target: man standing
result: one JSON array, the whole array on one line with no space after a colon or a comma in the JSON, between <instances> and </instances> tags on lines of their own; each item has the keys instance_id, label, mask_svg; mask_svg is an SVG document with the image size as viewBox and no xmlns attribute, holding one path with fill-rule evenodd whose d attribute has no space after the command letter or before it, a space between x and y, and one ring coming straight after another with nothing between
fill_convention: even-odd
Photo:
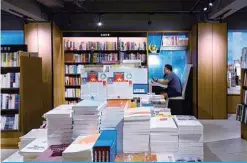
<instances>
[{"instance_id":1,"label":"man standing","mask_svg":"<svg viewBox=\"0 0 247 163\"><path fill-rule=\"evenodd\" d=\"M157 79L153 78L153 81L161 84L166 85L168 86L166 90L165 90L163 94L166 100L169 97L174 97L181 96L182 94L182 87L181 82L179 78L176 74L172 72L172 66L168 64L166 64L164 68L164 78L163 80L159 79Z\"/></svg>"}]
</instances>

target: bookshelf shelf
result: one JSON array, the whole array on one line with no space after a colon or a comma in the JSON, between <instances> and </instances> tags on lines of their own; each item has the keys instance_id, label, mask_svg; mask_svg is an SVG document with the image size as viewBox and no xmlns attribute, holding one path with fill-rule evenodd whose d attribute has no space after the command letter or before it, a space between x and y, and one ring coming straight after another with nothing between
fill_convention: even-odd
<instances>
[{"instance_id":1,"label":"bookshelf shelf","mask_svg":"<svg viewBox=\"0 0 247 163\"><path fill-rule=\"evenodd\" d=\"M91 63L77 62L65 62L65 65L106 65L115 64L119 64L119 62L114 62L100 63Z\"/></svg>"},{"instance_id":2,"label":"bookshelf shelf","mask_svg":"<svg viewBox=\"0 0 247 163\"><path fill-rule=\"evenodd\" d=\"M15 94L19 94L19 88L1 88L1 93Z\"/></svg>"},{"instance_id":3,"label":"bookshelf shelf","mask_svg":"<svg viewBox=\"0 0 247 163\"><path fill-rule=\"evenodd\" d=\"M65 74L65 76L76 76L76 77L81 75L79 74Z\"/></svg>"},{"instance_id":4,"label":"bookshelf shelf","mask_svg":"<svg viewBox=\"0 0 247 163\"><path fill-rule=\"evenodd\" d=\"M20 130L13 130L15 129L11 130L13 129L7 129L5 130L1 130L1 132L18 132Z\"/></svg>"},{"instance_id":5,"label":"bookshelf shelf","mask_svg":"<svg viewBox=\"0 0 247 163\"><path fill-rule=\"evenodd\" d=\"M9 115L18 114L19 113L19 109L1 109L1 115Z\"/></svg>"},{"instance_id":6,"label":"bookshelf shelf","mask_svg":"<svg viewBox=\"0 0 247 163\"><path fill-rule=\"evenodd\" d=\"M20 67L1 67L1 74L3 74L11 72L20 72Z\"/></svg>"},{"instance_id":7,"label":"bookshelf shelf","mask_svg":"<svg viewBox=\"0 0 247 163\"><path fill-rule=\"evenodd\" d=\"M120 51L116 50L67 50L66 49L65 54L68 53L75 53L77 54L80 53L78 54L83 53L117 53Z\"/></svg>"},{"instance_id":8,"label":"bookshelf shelf","mask_svg":"<svg viewBox=\"0 0 247 163\"><path fill-rule=\"evenodd\" d=\"M186 46L163 46L159 49L161 50L168 51L177 51L182 50L186 50L189 48Z\"/></svg>"},{"instance_id":9,"label":"bookshelf shelf","mask_svg":"<svg viewBox=\"0 0 247 163\"><path fill-rule=\"evenodd\" d=\"M70 101L77 101L78 100L79 102L80 98L78 97L65 97L65 100Z\"/></svg>"},{"instance_id":10,"label":"bookshelf shelf","mask_svg":"<svg viewBox=\"0 0 247 163\"><path fill-rule=\"evenodd\" d=\"M82 86L78 85L65 85L65 88L80 88Z\"/></svg>"}]
</instances>

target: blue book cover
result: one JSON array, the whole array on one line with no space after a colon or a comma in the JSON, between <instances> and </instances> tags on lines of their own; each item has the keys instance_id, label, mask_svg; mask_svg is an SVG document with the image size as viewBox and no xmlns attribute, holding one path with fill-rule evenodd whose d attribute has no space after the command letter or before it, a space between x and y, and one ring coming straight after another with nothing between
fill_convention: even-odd
<instances>
[{"instance_id":1,"label":"blue book cover","mask_svg":"<svg viewBox=\"0 0 247 163\"><path fill-rule=\"evenodd\" d=\"M15 96L15 109L19 109L19 95L17 93Z\"/></svg>"},{"instance_id":2,"label":"blue book cover","mask_svg":"<svg viewBox=\"0 0 247 163\"><path fill-rule=\"evenodd\" d=\"M10 88L13 88L13 84L15 81L15 73L10 73Z\"/></svg>"},{"instance_id":3,"label":"blue book cover","mask_svg":"<svg viewBox=\"0 0 247 163\"><path fill-rule=\"evenodd\" d=\"M100 136L94 145L93 150L93 154L94 162L114 162L115 158L117 154L117 131L115 130L103 130Z\"/></svg>"}]
</instances>

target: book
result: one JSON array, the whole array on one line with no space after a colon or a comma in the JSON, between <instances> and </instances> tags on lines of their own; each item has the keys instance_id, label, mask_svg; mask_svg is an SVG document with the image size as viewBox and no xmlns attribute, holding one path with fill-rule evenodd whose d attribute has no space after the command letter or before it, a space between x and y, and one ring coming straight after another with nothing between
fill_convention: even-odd
<instances>
[{"instance_id":1,"label":"book","mask_svg":"<svg viewBox=\"0 0 247 163\"><path fill-rule=\"evenodd\" d=\"M70 145L66 144L62 144L60 145L52 145L47 149L40 155L34 160L32 161L37 162L62 162L62 152Z\"/></svg>"},{"instance_id":2,"label":"book","mask_svg":"<svg viewBox=\"0 0 247 163\"><path fill-rule=\"evenodd\" d=\"M65 97L80 98L81 94L80 93L80 88L66 88L65 91Z\"/></svg>"},{"instance_id":3,"label":"book","mask_svg":"<svg viewBox=\"0 0 247 163\"><path fill-rule=\"evenodd\" d=\"M4 130L18 130L18 123L19 125L18 118L18 114L13 114L15 115L1 116L1 122L2 120L1 129Z\"/></svg>"},{"instance_id":4,"label":"book","mask_svg":"<svg viewBox=\"0 0 247 163\"><path fill-rule=\"evenodd\" d=\"M47 137L47 129L32 129L32 130L28 132L28 133L23 136L20 137L20 142L18 143L19 149L21 149L25 147L27 145L33 141L38 138Z\"/></svg>"},{"instance_id":5,"label":"book","mask_svg":"<svg viewBox=\"0 0 247 163\"><path fill-rule=\"evenodd\" d=\"M19 94L2 94L1 97L1 109L19 109L20 104L19 99L20 101L19 96Z\"/></svg>"},{"instance_id":6,"label":"book","mask_svg":"<svg viewBox=\"0 0 247 163\"><path fill-rule=\"evenodd\" d=\"M20 52L13 52L15 53L11 52L4 52L6 53L1 53L1 67L18 67L20 66L18 61L20 56L19 53Z\"/></svg>"},{"instance_id":7,"label":"book","mask_svg":"<svg viewBox=\"0 0 247 163\"><path fill-rule=\"evenodd\" d=\"M20 73L9 73L5 74L1 74L1 88L19 88L20 78Z\"/></svg>"},{"instance_id":8,"label":"book","mask_svg":"<svg viewBox=\"0 0 247 163\"><path fill-rule=\"evenodd\" d=\"M115 130L103 130L101 133L101 134L96 142L93 147L93 161L96 162L114 162L115 158L117 154L117 131Z\"/></svg>"},{"instance_id":9,"label":"book","mask_svg":"<svg viewBox=\"0 0 247 163\"><path fill-rule=\"evenodd\" d=\"M66 86L73 85L81 85L81 78L79 77L72 77L66 76L65 79L65 84Z\"/></svg>"}]
</instances>

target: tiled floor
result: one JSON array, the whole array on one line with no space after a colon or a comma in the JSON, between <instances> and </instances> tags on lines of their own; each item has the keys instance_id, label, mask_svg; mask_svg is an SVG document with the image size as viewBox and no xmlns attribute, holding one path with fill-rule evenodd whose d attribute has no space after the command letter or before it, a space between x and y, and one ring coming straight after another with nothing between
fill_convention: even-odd
<instances>
[{"instance_id":1,"label":"tiled floor","mask_svg":"<svg viewBox=\"0 0 247 163\"><path fill-rule=\"evenodd\" d=\"M247 160L247 141L242 140L240 137L240 123L235 120L235 116L231 115L228 120L201 120L201 121L204 126L204 160L205 162L216 161L239 161L246 162ZM1 156L2 154L1 160L3 160L16 151L17 150L1 150Z\"/></svg>"}]
</instances>

